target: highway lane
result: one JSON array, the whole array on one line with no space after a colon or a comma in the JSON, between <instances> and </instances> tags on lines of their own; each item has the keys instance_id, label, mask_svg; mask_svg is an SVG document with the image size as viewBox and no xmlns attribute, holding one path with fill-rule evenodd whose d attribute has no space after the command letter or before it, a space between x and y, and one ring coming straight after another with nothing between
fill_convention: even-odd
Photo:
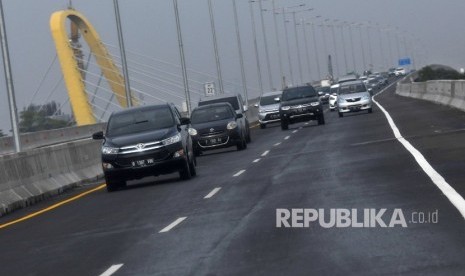
<instances>
[{"instance_id":1,"label":"highway lane","mask_svg":"<svg viewBox=\"0 0 465 276\"><path fill-rule=\"evenodd\" d=\"M288 132L276 127L253 131L253 141L245 152L227 151L217 154L207 154L198 159L198 178L180 183L174 175L154 183L150 181L116 193L97 192L34 219L0 230L1 259L0 275L99 275L114 265L123 264L114 275L220 275L255 274L262 275L355 274L464 274L463 258L465 249L464 221L458 212L433 184L406 150L395 140L383 114L376 107L373 114L357 114L338 118L336 113L326 113L326 126L295 124ZM309 228L275 228L277 208L336 208L377 208L401 208L406 215L416 211L428 212L438 210L439 220L437 224L408 224L408 228L324 228L315 223ZM465 177L455 162L463 162L463 148L458 139L461 132L445 135L435 135L416 125L430 123L427 116L414 116L419 103L400 99L388 92L379 96L379 100L396 120L401 131L415 138L411 142L425 154L451 184L459 191ZM443 129L457 129L460 125L460 113L433 105L426 107ZM182 216L187 218L165 234L158 232ZM203 198L218 186L219 191L209 199Z\"/></svg>"}]
</instances>

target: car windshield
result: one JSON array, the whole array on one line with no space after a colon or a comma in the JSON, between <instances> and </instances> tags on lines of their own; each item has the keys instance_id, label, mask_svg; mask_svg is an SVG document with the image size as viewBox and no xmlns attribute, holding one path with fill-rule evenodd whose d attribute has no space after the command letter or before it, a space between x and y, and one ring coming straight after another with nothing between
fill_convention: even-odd
<instances>
[{"instance_id":1,"label":"car windshield","mask_svg":"<svg viewBox=\"0 0 465 276\"><path fill-rule=\"evenodd\" d=\"M341 86L339 89L339 93L337 93L341 95L348 94L357 93L366 91L365 85L361 84L353 84L349 85L347 85Z\"/></svg>"},{"instance_id":2,"label":"car windshield","mask_svg":"<svg viewBox=\"0 0 465 276\"><path fill-rule=\"evenodd\" d=\"M213 107L197 109L196 109L192 112L191 119L191 123L194 124L216 121L229 119L234 117L234 115L230 107L226 106L215 106Z\"/></svg>"},{"instance_id":3,"label":"car windshield","mask_svg":"<svg viewBox=\"0 0 465 276\"><path fill-rule=\"evenodd\" d=\"M127 112L113 115L108 122L107 136L116 136L142 132L167 128L174 125L174 119L170 109L168 106L158 107L159 108L141 110L137 110L133 112Z\"/></svg>"},{"instance_id":4,"label":"car windshield","mask_svg":"<svg viewBox=\"0 0 465 276\"><path fill-rule=\"evenodd\" d=\"M316 97L318 95L316 91L310 86L306 87L301 87L291 88L284 91L282 97L282 101L287 101L296 99L312 97Z\"/></svg>"},{"instance_id":5,"label":"car windshield","mask_svg":"<svg viewBox=\"0 0 465 276\"><path fill-rule=\"evenodd\" d=\"M318 88L318 92L320 92L320 91L324 93L328 93L330 91L330 87L329 86L326 86Z\"/></svg>"},{"instance_id":6,"label":"car windshield","mask_svg":"<svg viewBox=\"0 0 465 276\"><path fill-rule=\"evenodd\" d=\"M203 106L208 104L219 103L223 103L225 102L231 104L231 105L235 110L239 110L240 108L237 97L224 97L226 98L211 99L211 100L209 99L199 102L199 106Z\"/></svg>"},{"instance_id":7,"label":"car windshield","mask_svg":"<svg viewBox=\"0 0 465 276\"><path fill-rule=\"evenodd\" d=\"M263 106L276 104L275 98L279 98L281 96L279 95L272 95L268 96L262 96L260 99L260 105Z\"/></svg>"}]
</instances>

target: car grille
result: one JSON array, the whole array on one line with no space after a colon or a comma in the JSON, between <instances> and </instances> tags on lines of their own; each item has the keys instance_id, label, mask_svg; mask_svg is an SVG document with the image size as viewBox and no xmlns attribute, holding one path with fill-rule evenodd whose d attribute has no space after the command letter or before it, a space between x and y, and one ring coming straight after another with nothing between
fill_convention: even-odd
<instances>
[{"instance_id":1,"label":"car grille","mask_svg":"<svg viewBox=\"0 0 465 276\"><path fill-rule=\"evenodd\" d=\"M265 120L273 120L280 119L280 114L278 113L270 113L272 114L267 114L264 119Z\"/></svg>"},{"instance_id":2,"label":"car grille","mask_svg":"<svg viewBox=\"0 0 465 276\"><path fill-rule=\"evenodd\" d=\"M356 98L346 99L347 102L357 102L361 100L361 97Z\"/></svg>"},{"instance_id":3,"label":"car grille","mask_svg":"<svg viewBox=\"0 0 465 276\"><path fill-rule=\"evenodd\" d=\"M207 132L203 133L200 134L201 137L206 137L214 135L219 135L224 134L225 131L224 130L220 130L220 131Z\"/></svg>"}]
</instances>

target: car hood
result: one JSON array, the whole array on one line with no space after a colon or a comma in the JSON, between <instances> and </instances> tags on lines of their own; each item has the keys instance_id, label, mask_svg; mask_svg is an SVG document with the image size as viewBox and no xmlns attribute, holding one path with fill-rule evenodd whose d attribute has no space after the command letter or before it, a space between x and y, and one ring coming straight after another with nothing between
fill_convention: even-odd
<instances>
[{"instance_id":1,"label":"car hood","mask_svg":"<svg viewBox=\"0 0 465 276\"><path fill-rule=\"evenodd\" d=\"M319 96L314 96L316 97L312 97L302 98L286 101L281 102L281 106L293 106L297 105L306 104L313 102L319 102Z\"/></svg>"},{"instance_id":2,"label":"car hood","mask_svg":"<svg viewBox=\"0 0 465 276\"><path fill-rule=\"evenodd\" d=\"M358 93L354 93L348 94L338 95L338 99L342 99L344 100L353 98L357 98L365 96L371 97L369 93L370 92L360 92Z\"/></svg>"},{"instance_id":3,"label":"car hood","mask_svg":"<svg viewBox=\"0 0 465 276\"><path fill-rule=\"evenodd\" d=\"M277 104L264 105L260 105L259 107L259 110L278 110L279 106L279 103L275 103Z\"/></svg>"},{"instance_id":4,"label":"car hood","mask_svg":"<svg viewBox=\"0 0 465 276\"><path fill-rule=\"evenodd\" d=\"M191 127L197 130L198 134L203 134L213 132L223 131L227 129L227 124L235 119L231 118L229 119L221 120L217 121L213 121L204 123L191 124ZM213 129L213 131L210 130Z\"/></svg>"},{"instance_id":5,"label":"car hood","mask_svg":"<svg viewBox=\"0 0 465 276\"><path fill-rule=\"evenodd\" d=\"M163 129L131 134L114 137L106 137L105 145L113 147L123 147L133 145L140 143L146 143L160 141L170 137L176 135L178 132L174 126L169 128Z\"/></svg>"}]
</instances>

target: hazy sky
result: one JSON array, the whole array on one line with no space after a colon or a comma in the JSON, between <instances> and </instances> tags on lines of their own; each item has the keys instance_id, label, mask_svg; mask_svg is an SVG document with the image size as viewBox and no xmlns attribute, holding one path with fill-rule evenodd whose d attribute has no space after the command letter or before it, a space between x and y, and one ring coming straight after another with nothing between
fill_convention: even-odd
<instances>
[{"instance_id":1,"label":"hazy sky","mask_svg":"<svg viewBox=\"0 0 465 276\"><path fill-rule=\"evenodd\" d=\"M332 54L336 72L343 74L347 70L363 70L362 47L367 68L372 62L374 70L384 70L397 65L397 58L411 57L418 66L435 63L448 65L458 69L465 66L465 37L463 33L465 0L458 0L275 0L276 7L288 7L304 4L313 11L295 13L298 23L301 18L316 24L315 33L320 70L325 75L327 71L326 54ZM69 0L3 0L4 11L17 100L18 110L31 103L42 104L48 99L64 103L68 97L62 81L59 63L55 61L56 51L50 34L49 21L51 13L68 7ZM180 70L173 65L179 65L179 56L172 0L119 0L125 41L133 71L130 75L138 89L157 98L150 98L149 103L164 99L180 104L183 93ZM190 70L189 76L191 88L201 94L203 82L215 81L216 72L207 0L178 0L187 64ZM212 0L223 76L228 91L241 92L241 78L231 0ZM112 0L73 0L73 6L90 20L113 55L119 55L114 12ZM310 65L308 67L302 25L297 26L303 80L300 81L296 42L292 14L286 14L294 83L310 81L318 78L316 54L310 25L305 25ZM237 0L240 30L250 97L259 95L257 73L248 0ZM268 43L273 87L280 87L280 73L278 52L271 8L271 0L263 0L265 28ZM253 2L264 90L270 90L258 4ZM0 127L5 133L11 128L7 102L6 89L2 68L0 82ZM284 75L291 81L283 23L283 16L278 14L277 21ZM317 26L334 22L343 23L345 27L330 28ZM358 26L349 31L348 23L363 23L361 38ZM153 77L144 79L134 73L144 71L160 78ZM141 85L143 81L152 82L152 88ZM70 112L69 103L63 110ZM195 72L209 73L209 77ZM201 96L193 94L194 101ZM175 80L173 85L169 85L170 79ZM168 96L169 92L178 96ZM350 40L352 34L353 47Z\"/></svg>"}]
</instances>

